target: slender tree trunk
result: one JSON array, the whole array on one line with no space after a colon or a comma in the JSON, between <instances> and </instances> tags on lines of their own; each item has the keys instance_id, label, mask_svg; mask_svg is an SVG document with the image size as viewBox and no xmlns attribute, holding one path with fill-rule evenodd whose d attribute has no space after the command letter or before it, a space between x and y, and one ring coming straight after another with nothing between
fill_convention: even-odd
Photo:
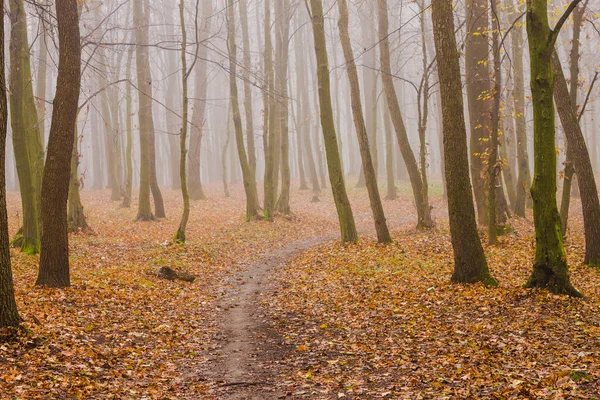
<instances>
[{"instance_id":1,"label":"slender tree trunk","mask_svg":"<svg viewBox=\"0 0 600 400\"><path fill-rule=\"evenodd\" d=\"M271 35L271 4L270 0L265 0L265 61L264 61L266 84L265 95L264 99L265 103L265 137L266 143L265 150L264 195L264 215L266 220L273 221L273 210L275 203L275 198L277 191L278 163L276 162L277 144L277 129L276 127L278 107L275 99L275 89L276 85L275 78L273 71L273 62L272 58L273 50Z\"/></svg>"},{"instance_id":2,"label":"slender tree trunk","mask_svg":"<svg viewBox=\"0 0 600 400\"><path fill-rule=\"evenodd\" d=\"M249 0L243 0L239 2L240 23L242 28L243 52L243 65L244 93L244 103L246 127L248 158L251 171L251 179L256 181L256 150L255 146L253 110L252 103L252 87L250 79L250 74L252 70L252 66L250 54L250 42L249 37L247 4Z\"/></svg>"},{"instance_id":3,"label":"slender tree trunk","mask_svg":"<svg viewBox=\"0 0 600 400\"><path fill-rule=\"evenodd\" d=\"M571 51L570 56L570 89L569 94L570 102L577 111L578 108L578 94L579 72L579 55L581 27L586 6L581 4L573 13L573 34ZM561 205L560 207L561 223L561 230L563 237L567 234L569 210L570 206L572 183L575 177L575 169L574 165L573 152L567 138L566 143L567 150L566 155ZM554 68L557 69L555 64ZM555 101L558 103L558 99Z\"/></svg>"},{"instance_id":4,"label":"slender tree trunk","mask_svg":"<svg viewBox=\"0 0 600 400\"><path fill-rule=\"evenodd\" d=\"M489 65L489 45L488 41L489 23L488 12L489 8L488 0L467 0L466 7L466 13L467 17L466 24L467 33L465 45L465 60L466 82L470 128L471 176L477 209L478 220L480 224L487 225L489 217L488 200L486 194L485 164L484 164L491 124L490 116L491 102L490 92L491 88Z\"/></svg>"},{"instance_id":5,"label":"slender tree trunk","mask_svg":"<svg viewBox=\"0 0 600 400\"><path fill-rule=\"evenodd\" d=\"M420 5L422 12L420 18L421 37L423 57L423 78L419 92L420 96L418 108L419 108L418 129L420 145L419 154L419 159L422 187L422 201L429 209L429 187L427 175L428 162L427 161L427 130L429 115L429 101L430 93L429 72L428 68L429 66L427 50L425 8L425 2L421 0Z\"/></svg>"},{"instance_id":6,"label":"slender tree trunk","mask_svg":"<svg viewBox=\"0 0 600 400\"><path fill-rule=\"evenodd\" d=\"M125 191L123 199L122 207L127 208L131 207L131 203L133 180L133 123L132 118L133 114L132 107L132 93L131 86L128 82L126 86L126 92L125 96L126 106L126 154L125 158L126 162ZM126 71L126 77L128 81L131 81L131 70L133 55L133 51L131 48L128 52Z\"/></svg>"},{"instance_id":7,"label":"slender tree trunk","mask_svg":"<svg viewBox=\"0 0 600 400\"><path fill-rule=\"evenodd\" d=\"M496 188L498 185L498 177L502 167L502 163L498 161L498 156L500 111L501 89L502 81L500 51L500 26L496 0L490 0L493 30L492 36L494 65L494 86L492 94L493 98L491 113L491 121L490 144L487 175L488 195L488 210L489 214L488 223L488 231L489 243L494 246L497 242Z\"/></svg>"},{"instance_id":8,"label":"slender tree trunk","mask_svg":"<svg viewBox=\"0 0 600 400\"><path fill-rule=\"evenodd\" d=\"M23 215L23 225L12 242L13 247L20 247L22 252L29 254L37 254L40 249L40 215L39 206L44 157L44 152L39 129L38 117L33 93L28 40L26 14L23 0L9 0L11 21L9 90L12 134L14 151L20 187Z\"/></svg>"},{"instance_id":9,"label":"slender tree trunk","mask_svg":"<svg viewBox=\"0 0 600 400\"><path fill-rule=\"evenodd\" d=\"M185 7L184 0L180 0L179 8L180 14L180 23L182 32L181 59L182 83L182 125L180 135L180 152L179 173L183 204L183 211L179 227L174 237L174 241L180 243L185 243L186 239L186 229L189 218L190 210L190 199L188 191L186 166L187 148L188 116L189 103L188 94L188 78L192 70L188 71L187 60L187 34L185 22Z\"/></svg>"},{"instance_id":10,"label":"slender tree trunk","mask_svg":"<svg viewBox=\"0 0 600 400\"><path fill-rule=\"evenodd\" d=\"M20 319L15 298L11 265L9 242L8 221L6 199L6 162L0 162L0 328L11 327L15 327L19 325ZM5 51L4 18L0 18L0 160L5 160L6 154L6 149L8 109L6 88L5 67Z\"/></svg>"},{"instance_id":11,"label":"slender tree trunk","mask_svg":"<svg viewBox=\"0 0 600 400\"><path fill-rule=\"evenodd\" d=\"M38 39L39 43L38 49L39 55L36 88L36 102L38 117L38 127L42 145L45 143L45 128L46 106L46 95L48 54L47 43L46 41L48 37L46 30L46 26L43 17L39 20L39 35Z\"/></svg>"},{"instance_id":12,"label":"slender tree trunk","mask_svg":"<svg viewBox=\"0 0 600 400\"><path fill-rule=\"evenodd\" d=\"M237 51L235 35L235 21L234 4L233 0L228 0L228 39L230 95L237 149L239 159L243 177L244 187L246 195L246 220L250 220L258 215L258 198L256 182L251 179L251 170L246 153L244 144L242 124L239 107L237 83L236 71L237 67Z\"/></svg>"},{"instance_id":13,"label":"slender tree trunk","mask_svg":"<svg viewBox=\"0 0 600 400\"><path fill-rule=\"evenodd\" d=\"M277 91L279 95L278 106L278 111L279 149L281 156L280 160L282 185L280 194L275 207L277 211L287 215L291 213L290 204L291 174L290 170L289 149L289 115L288 82L289 46L289 31L290 7L289 0L278 0L276 3L281 5L281 9L277 6L274 8L278 11L276 24L278 29L276 42L278 55L276 71Z\"/></svg>"},{"instance_id":14,"label":"slender tree trunk","mask_svg":"<svg viewBox=\"0 0 600 400\"><path fill-rule=\"evenodd\" d=\"M191 199L196 200L202 200L206 199L201 181L201 158L202 140L205 122L206 112L206 97L208 84L207 80L208 56L207 46L201 45L198 50L197 63L195 71L195 100L193 100L193 104L192 123L190 135L190 149L188 157L189 169L188 185ZM212 1L202 1L203 26L198 35L200 43L204 42L209 38L212 24Z\"/></svg>"},{"instance_id":15,"label":"slender tree trunk","mask_svg":"<svg viewBox=\"0 0 600 400\"><path fill-rule=\"evenodd\" d=\"M517 184L517 192L516 201L514 209L517 216L525 218L526 214L526 206L529 201L529 190L531 186L531 175L529 162L527 132L525 116L525 96L524 83L523 52L524 43L523 30L520 24L516 24L511 31L511 49L514 72L514 85L512 94L516 127L518 169Z\"/></svg>"},{"instance_id":16,"label":"slender tree trunk","mask_svg":"<svg viewBox=\"0 0 600 400\"><path fill-rule=\"evenodd\" d=\"M534 177L531 193L533 200L534 219L536 234L536 253L532 273L527 283L526 287L542 287L547 288L554 293L575 296L582 296L571 284L568 269L556 199L556 159L555 134L555 114L553 98L554 86L554 72L552 66L552 56L556 39L560 29L550 30L548 19L548 5L546 0L527 0L527 28L530 58L532 102L534 113L534 140L535 160Z\"/></svg>"},{"instance_id":17,"label":"slender tree trunk","mask_svg":"<svg viewBox=\"0 0 600 400\"><path fill-rule=\"evenodd\" d=\"M384 109L382 115L385 134L386 142L386 163L387 185L387 194L385 198L387 200L395 200L398 198L396 184L395 186L394 165L394 142L390 120L386 111L388 107L387 105L387 101L384 96Z\"/></svg>"},{"instance_id":18,"label":"slender tree trunk","mask_svg":"<svg viewBox=\"0 0 600 400\"><path fill-rule=\"evenodd\" d=\"M74 143L81 76L81 53L78 4L76 0L56 0L56 9L59 43L59 61L57 87L53 105L53 112L41 193L42 221L41 253L39 271L36 285L44 285L54 287L70 286L68 235L67 230L67 206L71 162Z\"/></svg>"},{"instance_id":19,"label":"slender tree trunk","mask_svg":"<svg viewBox=\"0 0 600 400\"><path fill-rule=\"evenodd\" d=\"M230 196L228 181L227 155L229 147L231 134L232 117L231 112L231 103L230 101L227 113L226 126L226 138L222 148L221 155L222 180L225 197L229 198Z\"/></svg>"},{"instance_id":20,"label":"slender tree trunk","mask_svg":"<svg viewBox=\"0 0 600 400\"><path fill-rule=\"evenodd\" d=\"M558 58L555 54L553 58L553 66L555 73L556 82L554 90L554 97L557 108L573 159L578 176L577 182L580 190L584 221L584 227L586 243L585 258L584 262L593 266L600 266L600 203L592 165L584 137L577 117L576 107L568 95L567 84Z\"/></svg>"},{"instance_id":21,"label":"slender tree trunk","mask_svg":"<svg viewBox=\"0 0 600 400\"><path fill-rule=\"evenodd\" d=\"M484 252L478 235L469 172L466 127L465 123L459 60L454 29L454 22L451 0L432 0L432 16L435 47L438 59L438 69L443 115L444 153L451 237L454 254L454 268L453 281L469 283L482 282L488 285L495 285L496 281L490 274Z\"/></svg>"},{"instance_id":22,"label":"slender tree trunk","mask_svg":"<svg viewBox=\"0 0 600 400\"><path fill-rule=\"evenodd\" d=\"M320 116L331 186L340 224L342 242L356 242L358 238L351 206L347 196L343 173L342 172L333 116L329 75L329 67L324 26L323 8L321 0L310 0L312 15L312 22L317 69L320 110Z\"/></svg>"},{"instance_id":23,"label":"slender tree trunk","mask_svg":"<svg viewBox=\"0 0 600 400\"><path fill-rule=\"evenodd\" d=\"M310 124L311 120L310 111L310 103L308 95L308 87L306 77L306 68L304 44L304 32L301 30L296 33L295 45L297 89L298 97L298 117L300 121L298 134L301 136L304 142L304 153L307 164L309 176L311 182L313 198L312 202L319 202L320 185L314 155L313 145L312 145Z\"/></svg>"},{"instance_id":24,"label":"slender tree trunk","mask_svg":"<svg viewBox=\"0 0 600 400\"><path fill-rule=\"evenodd\" d=\"M423 183L415 157L410 145L398 101L391 73L390 51L389 46L388 21L387 0L378 0L379 40L381 68L383 85L387 100L390 113L395 130L399 146L409 174L418 215L417 228L427 228L433 225L431 217L429 204L423 196Z\"/></svg>"},{"instance_id":25,"label":"slender tree trunk","mask_svg":"<svg viewBox=\"0 0 600 400\"><path fill-rule=\"evenodd\" d=\"M340 16L339 23L340 38L347 67L347 71L351 93L352 112L359 143L365 181L367 188L376 231L379 243L390 243L392 240L387 225L377 183L377 179L369 146L370 146L367 129L363 115L359 79L353 53L348 29L349 21L349 14L346 0L337 0L338 4Z\"/></svg>"}]
</instances>

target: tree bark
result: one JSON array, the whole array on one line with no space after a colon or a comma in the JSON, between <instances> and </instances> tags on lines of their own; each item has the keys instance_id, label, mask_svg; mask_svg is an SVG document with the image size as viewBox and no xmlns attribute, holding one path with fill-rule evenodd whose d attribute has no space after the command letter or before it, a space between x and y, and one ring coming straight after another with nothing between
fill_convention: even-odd
<instances>
[{"instance_id":1,"label":"tree bark","mask_svg":"<svg viewBox=\"0 0 600 400\"><path fill-rule=\"evenodd\" d=\"M527 30L529 42L532 99L534 115L534 142L535 158L534 177L531 193L533 200L534 221L536 234L536 252L532 273L526 285L531 288L535 287L548 288L552 293L582 296L571 284L568 269L556 199L556 165L555 128L555 114L553 98L555 76L552 65L552 56L559 29L551 30L548 21L548 5L546 0L527 0Z\"/></svg>"},{"instance_id":2,"label":"tree bark","mask_svg":"<svg viewBox=\"0 0 600 400\"><path fill-rule=\"evenodd\" d=\"M6 162L0 162L0 328L11 327L15 327L19 325L20 319L15 298L11 264L9 242L8 221L6 199ZM4 18L0 18L0 160L5 160L6 154L6 149L8 109L6 88L5 67L5 50Z\"/></svg>"},{"instance_id":3,"label":"tree bark","mask_svg":"<svg viewBox=\"0 0 600 400\"><path fill-rule=\"evenodd\" d=\"M329 71L324 24L322 0L310 0L312 14L311 19L314 38L314 45L316 58L320 109L320 116L331 186L340 224L342 242L358 242L358 236L350 203L347 194L340 159L333 117Z\"/></svg>"},{"instance_id":4,"label":"tree bark","mask_svg":"<svg viewBox=\"0 0 600 400\"><path fill-rule=\"evenodd\" d=\"M585 140L577 116L576 107L569 96L566 81L558 58L555 54L553 58L553 65L556 81L554 91L554 98L557 108L573 159L578 176L577 182L580 190L584 221L584 227L586 243L585 258L584 262L589 265L600 266L600 203L594 173Z\"/></svg>"},{"instance_id":5,"label":"tree bark","mask_svg":"<svg viewBox=\"0 0 600 400\"><path fill-rule=\"evenodd\" d=\"M438 67L443 117L444 153L451 237L454 254L454 266L453 281L467 283L482 282L488 285L497 285L490 273L477 230L472 190L469 175L467 140L460 72L459 59L456 43L452 5L451 0L432 0L432 15L435 47L438 59Z\"/></svg>"},{"instance_id":6,"label":"tree bark","mask_svg":"<svg viewBox=\"0 0 600 400\"><path fill-rule=\"evenodd\" d=\"M26 254L37 254L40 249L40 214L39 207L44 158L44 152L41 140L37 112L33 94L32 77L30 66L30 61L26 13L23 0L9 0L11 20L9 94L13 145L20 187L23 217L23 226L13 240L12 245L19 248Z\"/></svg>"},{"instance_id":7,"label":"tree bark","mask_svg":"<svg viewBox=\"0 0 600 400\"><path fill-rule=\"evenodd\" d=\"M70 285L68 237L67 228L67 206L71 162L74 143L81 79L81 53L78 4L76 0L57 0L56 4L59 44L59 62L56 94L54 98L52 120L49 137L47 156L42 183L41 202L42 225L41 250L39 271L36 285L43 285L53 287L64 287Z\"/></svg>"}]
</instances>

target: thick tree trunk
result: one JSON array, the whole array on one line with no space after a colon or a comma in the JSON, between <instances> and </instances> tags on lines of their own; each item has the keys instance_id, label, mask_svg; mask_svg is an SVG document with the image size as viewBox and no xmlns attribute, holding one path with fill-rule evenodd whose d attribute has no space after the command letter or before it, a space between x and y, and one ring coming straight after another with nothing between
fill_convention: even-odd
<instances>
[{"instance_id":1,"label":"thick tree trunk","mask_svg":"<svg viewBox=\"0 0 600 400\"><path fill-rule=\"evenodd\" d=\"M8 222L6 200L6 175L5 162L0 162L0 328L11 327L15 327L19 325L20 319L15 298L10 256ZM8 110L5 73L5 51L4 18L0 18L0 23L0 160L5 160L6 153L7 125Z\"/></svg>"},{"instance_id":2,"label":"thick tree trunk","mask_svg":"<svg viewBox=\"0 0 600 400\"><path fill-rule=\"evenodd\" d=\"M13 241L13 246L18 247L26 254L38 254L40 247L40 232L41 234L39 204L44 158L44 152L39 130L38 117L33 92L28 39L26 14L23 0L9 0L11 21L9 90L11 121L13 144L20 187L23 217L23 226Z\"/></svg>"},{"instance_id":3,"label":"thick tree trunk","mask_svg":"<svg viewBox=\"0 0 600 400\"><path fill-rule=\"evenodd\" d=\"M548 288L552 293L582 296L571 284L561 230L561 224L556 201L556 165L555 128L555 114L553 98L554 86L554 73L552 65L552 56L558 30L550 30L548 19L548 5L546 0L527 0L527 25L530 59L532 100L534 113L534 140L535 160L534 177L531 193L533 200L534 219L536 234L536 253L532 273L526 286Z\"/></svg>"},{"instance_id":4,"label":"thick tree trunk","mask_svg":"<svg viewBox=\"0 0 600 400\"><path fill-rule=\"evenodd\" d=\"M81 76L81 53L78 4L76 0L57 0L56 4L59 44L59 61L57 87L53 105L52 123L50 129L46 163L43 176L41 197L42 215L42 228L40 266L36 285L44 285L54 287L70 286L68 237L67 228L67 205L71 162L74 143Z\"/></svg>"},{"instance_id":5,"label":"thick tree trunk","mask_svg":"<svg viewBox=\"0 0 600 400\"><path fill-rule=\"evenodd\" d=\"M246 219L249 221L258 215L258 198L256 182L252 180L251 170L246 153L246 150L244 145L243 130L239 106L238 95L236 69L237 71L237 50L235 36L235 17L233 0L228 0L228 42L229 64L229 76L231 103L236 141L238 156L242 171L244 186L246 197Z\"/></svg>"},{"instance_id":6,"label":"thick tree trunk","mask_svg":"<svg viewBox=\"0 0 600 400\"><path fill-rule=\"evenodd\" d=\"M467 18L466 25L467 33L465 47L465 60L466 82L470 128L470 142L471 176L477 209L478 220L480 224L487 225L489 217L488 202L486 191L485 166L484 164L491 124L490 114L491 104L489 93L491 89L489 65L489 45L488 41L489 23L488 13L489 7L487 0L467 0L466 7Z\"/></svg>"},{"instance_id":7,"label":"thick tree trunk","mask_svg":"<svg viewBox=\"0 0 600 400\"><path fill-rule=\"evenodd\" d=\"M243 0L239 2L240 21L242 29L243 51L243 71L242 73L244 81L244 104L246 127L247 144L248 152L248 160L251 171L251 179L256 181L256 153L253 120L252 93L252 87L250 78L250 74L252 70L250 42L249 35L247 6L248 0ZM290 22L285 20L286 25Z\"/></svg>"},{"instance_id":8,"label":"thick tree trunk","mask_svg":"<svg viewBox=\"0 0 600 400\"><path fill-rule=\"evenodd\" d=\"M451 237L454 253L454 268L453 281L469 283L482 282L488 285L495 285L496 281L490 274L485 256L477 230L472 191L469 174L466 128L465 124L459 61L454 30L454 22L451 0L432 0L432 15L435 47L438 59L438 71L442 105L444 140L444 153Z\"/></svg>"},{"instance_id":9,"label":"thick tree trunk","mask_svg":"<svg viewBox=\"0 0 600 400\"><path fill-rule=\"evenodd\" d=\"M577 181L580 189L583 213L586 244L585 257L585 263L595 266L600 266L600 203L592 165L586 143L577 118L576 106L569 97L566 81L558 58L555 54L553 58L553 67L555 72L556 82L554 90L554 98L557 108L573 159L574 165L577 171L578 177Z\"/></svg>"},{"instance_id":10,"label":"thick tree trunk","mask_svg":"<svg viewBox=\"0 0 600 400\"><path fill-rule=\"evenodd\" d=\"M399 146L408 171L415 200L418 216L417 228L427 228L433 225L429 204L423 196L423 183L415 157L410 145L394 86L391 70L388 25L388 21L387 0L378 0L379 40L381 68L383 85L390 113L395 130Z\"/></svg>"},{"instance_id":11,"label":"thick tree trunk","mask_svg":"<svg viewBox=\"0 0 600 400\"><path fill-rule=\"evenodd\" d=\"M363 114L361 99L361 94L358 75L353 53L348 29L349 23L349 14L346 0L338 0L338 4L340 16L339 23L340 38L346 63L351 93L351 100L353 117L358 139L364 174L377 235L379 243L390 243L392 240L387 225L378 187L376 174L371 156L369 138ZM371 144L375 146L376 142Z\"/></svg>"},{"instance_id":12,"label":"thick tree trunk","mask_svg":"<svg viewBox=\"0 0 600 400\"><path fill-rule=\"evenodd\" d=\"M137 71L139 132L140 148L140 177L139 198L137 218L138 221L145 221L156 220L151 210L150 197L150 144L151 136L150 132L153 128L152 120L151 79L148 75L149 69L149 58L148 47L145 45L147 41L147 31L145 27L144 6L142 0L133 2L133 16L135 29L136 45L136 61Z\"/></svg>"}]
</instances>

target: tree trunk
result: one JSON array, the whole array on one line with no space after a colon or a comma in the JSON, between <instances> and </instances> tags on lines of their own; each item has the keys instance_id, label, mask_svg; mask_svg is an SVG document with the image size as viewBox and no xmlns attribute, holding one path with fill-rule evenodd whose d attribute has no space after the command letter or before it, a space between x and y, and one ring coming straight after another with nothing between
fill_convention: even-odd
<instances>
[{"instance_id":1,"label":"tree trunk","mask_svg":"<svg viewBox=\"0 0 600 400\"><path fill-rule=\"evenodd\" d=\"M20 319L15 298L10 256L8 224L7 208L6 201L6 175L5 162L0 162L0 328L11 327L15 327L19 325ZM0 18L0 23L0 160L5 160L6 154L7 124L8 110L5 73L5 51L4 18Z\"/></svg>"},{"instance_id":2,"label":"tree trunk","mask_svg":"<svg viewBox=\"0 0 600 400\"><path fill-rule=\"evenodd\" d=\"M553 98L554 84L554 74L552 66L552 57L554 46L559 30L550 30L547 12L547 0L529 0L527 4L527 28L530 58L532 102L534 114L534 142L535 158L534 177L531 193L533 200L534 221L536 233L536 253L532 273L526 286L548 288L552 293L582 296L571 284L561 230L560 216L558 212L556 200L556 159L555 134L555 114Z\"/></svg>"},{"instance_id":3,"label":"tree trunk","mask_svg":"<svg viewBox=\"0 0 600 400\"><path fill-rule=\"evenodd\" d=\"M491 89L489 64L488 34L489 30L488 5L487 0L467 0L466 7L467 20L466 25L467 33L465 47L465 63L467 96L469 110L470 134L471 176L477 209L478 220L480 224L487 225L489 216L488 200L486 194L485 164L484 164L491 124L490 116L491 103L489 94Z\"/></svg>"},{"instance_id":4,"label":"tree trunk","mask_svg":"<svg viewBox=\"0 0 600 400\"><path fill-rule=\"evenodd\" d=\"M258 198L256 182L251 179L251 170L244 145L243 130L239 106L236 71L237 69L237 50L235 36L235 17L233 0L228 0L228 36L229 74L231 103L236 141L238 156L242 171L244 186L246 197L246 219L249 221L258 215Z\"/></svg>"},{"instance_id":5,"label":"tree trunk","mask_svg":"<svg viewBox=\"0 0 600 400\"><path fill-rule=\"evenodd\" d=\"M23 0L10 0L10 18L11 22L9 91L10 101L11 124L14 150L19 181L23 215L23 226L11 244L27 254L38 254L40 247L40 215L39 206L44 157L44 152L39 130L38 117L33 93L28 40L26 14Z\"/></svg>"},{"instance_id":6,"label":"tree trunk","mask_svg":"<svg viewBox=\"0 0 600 400\"><path fill-rule=\"evenodd\" d=\"M577 181L580 189L584 221L584 227L586 243L585 263L594 266L600 266L600 203L592 165L584 137L577 119L576 106L569 97L567 85L558 57L554 56L553 61L556 82L554 90L554 97L558 111L573 159L574 165L577 171L578 177Z\"/></svg>"},{"instance_id":7,"label":"tree trunk","mask_svg":"<svg viewBox=\"0 0 600 400\"><path fill-rule=\"evenodd\" d=\"M391 69L389 42L387 0L377 0L378 4L380 56L383 85L396 135L400 149L408 171L418 214L417 228L430 228L433 224L431 217L429 204L423 196L423 183L415 157L410 145L394 86Z\"/></svg>"},{"instance_id":8,"label":"tree trunk","mask_svg":"<svg viewBox=\"0 0 600 400\"><path fill-rule=\"evenodd\" d=\"M84 209L80 197L80 189L81 183L78 172L79 161L80 155L78 149L78 137L79 139L77 124L74 130L74 142L71 159L70 170L70 177L68 197L68 212L67 216L68 232L71 233L84 232L89 229L84 213Z\"/></svg>"},{"instance_id":9,"label":"tree trunk","mask_svg":"<svg viewBox=\"0 0 600 400\"><path fill-rule=\"evenodd\" d=\"M289 21L290 17L289 10L289 0L278 0L275 8L277 16L276 27L276 43L277 51L276 70L277 92L279 94L278 107L278 124L280 152L281 156L280 162L282 183L280 195L275 206L276 210L285 215L291 214L290 203L291 175L290 169L289 150L289 118L288 81L289 47Z\"/></svg>"},{"instance_id":10,"label":"tree trunk","mask_svg":"<svg viewBox=\"0 0 600 400\"><path fill-rule=\"evenodd\" d=\"M494 86L492 94L493 98L491 113L491 124L489 157L487 167L488 203L488 210L489 214L488 223L488 233L489 243L494 246L497 242L496 193L496 188L499 184L498 179L502 166L502 161L498 162L499 129L500 117L501 86L502 82L500 51L500 31L499 14L497 13L496 0L490 0L493 26L493 31L492 35L494 64Z\"/></svg>"},{"instance_id":11,"label":"tree trunk","mask_svg":"<svg viewBox=\"0 0 600 400\"><path fill-rule=\"evenodd\" d=\"M47 39L48 37L43 15L39 21L39 38L38 36L39 45L38 49L39 55L36 88L36 101L38 120L38 127L42 145L45 143L45 128L46 106L47 63L48 58Z\"/></svg>"},{"instance_id":12,"label":"tree trunk","mask_svg":"<svg viewBox=\"0 0 600 400\"><path fill-rule=\"evenodd\" d=\"M392 241L387 225L378 187L376 174L371 156L369 139L362 108L359 79L353 53L348 29L349 21L349 15L346 0L337 0L338 4L340 16L339 23L340 38L343 50L347 68L347 72L350 86L352 110L355 127L357 133L364 174L377 235L379 243L391 243Z\"/></svg>"},{"instance_id":13,"label":"tree trunk","mask_svg":"<svg viewBox=\"0 0 600 400\"><path fill-rule=\"evenodd\" d=\"M442 104L444 140L444 153L451 237L454 254L454 268L453 281L469 283L482 282L488 285L495 285L496 281L490 274L485 256L477 230L472 190L469 177L469 171L466 128L465 123L459 60L455 37L452 4L450 0L432 0L432 13L434 40L438 61L438 71Z\"/></svg>"},{"instance_id":14,"label":"tree trunk","mask_svg":"<svg viewBox=\"0 0 600 400\"><path fill-rule=\"evenodd\" d=\"M43 176L41 197L42 215L42 228L40 265L36 285L44 285L54 287L65 287L70 285L68 236L67 229L67 206L71 162L74 143L81 78L81 53L78 4L76 0L57 0L56 4L59 44L59 62L56 94L54 99L46 162Z\"/></svg>"},{"instance_id":15,"label":"tree trunk","mask_svg":"<svg viewBox=\"0 0 600 400\"><path fill-rule=\"evenodd\" d=\"M195 78L195 100L193 100L192 124L190 135L190 149L188 157L189 169L188 185L191 199L196 200L202 200L206 199L201 181L201 158L202 140L205 122L206 110L206 99L208 83L207 80L208 56L208 50L207 46L201 45L198 51ZM213 9L212 8L212 1L202 1L203 5L202 12L204 20L203 26L198 35L200 43L204 42L209 38L211 30Z\"/></svg>"},{"instance_id":16,"label":"tree trunk","mask_svg":"<svg viewBox=\"0 0 600 400\"><path fill-rule=\"evenodd\" d=\"M188 191L187 180L186 162L187 152L188 112L189 107L188 90L188 78L192 70L188 71L187 60L187 34L185 22L185 13L184 0L180 0L179 6L180 16L180 23L182 32L181 63L182 87L182 125L180 135L180 149L179 172L180 182L183 204L183 211L179 227L174 237L174 241L180 243L185 243L186 239L186 229L189 218L190 210L190 199ZM196 46L200 46L199 42Z\"/></svg>"},{"instance_id":17,"label":"tree trunk","mask_svg":"<svg viewBox=\"0 0 600 400\"><path fill-rule=\"evenodd\" d=\"M385 198L387 200L395 200L398 198L396 184L395 186L394 167L394 141L392 135L392 129L388 113L384 110L388 110L387 102L384 97L384 109L382 115L385 134L386 142L386 163L387 185L387 194Z\"/></svg>"},{"instance_id":18,"label":"tree trunk","mask_svg":"<svg viewBox=\"0 0 600 400\"><path fill-rule=\"evenodd\" d=\"M343 173L342 172L333 116L329 72L329 67L324 26L323 8L321 0L310 0L312 15L312 23L317 69L319 101L320 105L320 116L331 186L340 224L342 242L358 242L358 236L350 203L347 196Z\"/></svg>"},{"instance_id":19,"label":"tree trunk","mask_svg":"<svg viewBox=\"0 0 600 400\"><path fill-rule=\"evenodd\" d=\"M133 180L133 161L132 157L133 143L133 123L132 118L133 114L132 107L132 93L131 86L128 82L126 86L126 117L126 155L125 159L126 163L125 188L125 191L123 199L122 207L127 208L131 207L131 203ZM131 48L128 52L126 71L126 77L128 81L131 81L131 68L133 55L133 51Z\"/></svg>"},{"instance_id":20,"label":"tree trunk","mask_svg":"<svg viewBox=\"0 0 600 400\"><path fill-rule=\"evenodd\" d=\"M243 0L239 2L240 23L242 28L243 52L243 65L244 93L244 103L247 141L248 155L248 160L251 171L251 179L256 181L256 155L253 119L252 94L252 87L250 78L250 74L252 70L252 66L250 54L251 50L250 47L247 6L248 0ZM290 22L286 20L286 25Z\"/></svg>"},{"instance_id":21,"label":"tree trunk","mask_svg":"<svg viewBox=\"0 0 600 400\"><path fill-rule=\"evenodd\" d=\"M147 31L145 27L144 6L143 1L135 1L133 4L133 16L135 29L136 45L136 64L137 70L139 133L140 137L140 181L138 211L136 220L141 221L148 221L157 219L152 213L150 201L150 143L151 137L150 132L153 128L152 120L151 78L148 74L149 70L149 58L148 47L144 45L147 43Z\"/></svg>"},{"instance_id":22,"label":"tree trunk","mask_svg":"<svg viewBox=\"0 0 600 400\"><path fill-rule=\"evenodd\" d=\"M572 105L577 113L578 107L579 59L580 35L585 9L585 5L580 5L573 13L573 34L571 51L570 56L570 90L568 94ZM561 222L561 230L563 237L567 234L569 210L570 206L572 182L575 176L574 157L573 151L567 138L566 143L567 150L566 154L562 195L560 210ZM553 66L558 74L557 64ZM559 102L559 99L556 99L557 106ZM563 103L565 99L560 99Z\"/></svg>"},{"instance_id":23,"label":"tree trunk","mask_svg":"<svg viewBox=\"0 0 600 400\"><path fill-rule=\"evenodd\" d=\"M265 62L264 60L266 86L265 89L265 131L264 135L266 141L265 154L264 193L264 215L266 220L273 221L273 214L277 190L278 168L279 166L276 160L278 155L277 142L277 126L276 128L278 108L275 96L276 84L273 69L273 49L271 35L271 4L270 0L265 0Z\"/></svg>"},{"instance_id":24,"label":"tree trunk","mask_svg":"<svg viewBox=\"0 0 600 400\"><path fill-rule=\"evenodd\" d=\"M528 151L527 130L525 116L525 96L524 83L523 52L524 41L523 30L520 24L516 24L511 31L511 49L514 72L514 85L512 94L516 127L518 171L517 182L517 195L514 209L517 216L525 218L526 214L526 206L529 201L529 190L531 186L531 176Z\"/></svg>"}]
</instances>

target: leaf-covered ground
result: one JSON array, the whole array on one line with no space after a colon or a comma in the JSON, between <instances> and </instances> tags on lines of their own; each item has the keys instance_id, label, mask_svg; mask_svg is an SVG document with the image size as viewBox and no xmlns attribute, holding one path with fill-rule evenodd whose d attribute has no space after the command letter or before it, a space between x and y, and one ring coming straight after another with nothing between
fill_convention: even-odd
<instances>
[{"instance_id":1,"label":"leaf-covered ground","mask_svg":"<svg viewBox=\"0 0 600 400\"><path fill-rule=\"evenodd\" d=\"M122 209L117 202L110 202L108 192L82 192L86 215L95 235L73 234L70 242L72 287L65 290L41 289L34 286L39 258L12 252L17 300L27 333L15 341L0 344L0 398L22 399L45 398L173 398L204 398L212 385L200 373L207 361L203 355L212 344L220 312L215 305L222 294L228 276L251 265L268 253L298 241L338 233L335 210L329 190L323 190L320 203L311 203L311 193L295 191L293 195L293 217L279 217L275 223L244 221L245 204L241 185L231 186L232 198L224 198L220 185L208 185L209 200L192 203L191 217L187 233L188 243L183 246L171 244L171 240L178 226L181 209L180 192L164 190L168 218L159 222L135 223L136 208ZM370 228L370 215L366 193L358 189L350 192L359 226ZM195 283L168 282L158 278L155 272L162 266L182 268L196 275ZM408 195L402 200L386 203L392 224L411 219L413 207ZM14 235L21 222L19 196L9 193L8 204L10 233Z\"/></svg>"},{"instance_id":2,"label":"leaf-covered ground","mask_svg":"<svg viewBox=\"0 0 600 400\"><path fill-rule=\"evenodd\" d=\"M530 222L514 220L515 233L502 237L500 245L486 249L492 272L501 284L496 288L487 288L481 285L465 286L448 283L452 270L452 252L446 223L442 222L433 231L415 232L410 225L392 232L397 243L390 246L378 246L370 236L356 245L328 244L299 256L278 273L280 291L267 299L276 328L294 350L283 363L286 369L281 383L292 396L300 398L370 398L441 399L468 398L513 399L599 399L600 393L600 270L582 266L583 239L580 230L574 229L567 245L573 283L587 296L582 300L552 295L547 292L527 290L522 287L530 271L534 250L534 237ZM576 220L572 226L581 226L581 220Z\"/></svg>"}]
</instances>

